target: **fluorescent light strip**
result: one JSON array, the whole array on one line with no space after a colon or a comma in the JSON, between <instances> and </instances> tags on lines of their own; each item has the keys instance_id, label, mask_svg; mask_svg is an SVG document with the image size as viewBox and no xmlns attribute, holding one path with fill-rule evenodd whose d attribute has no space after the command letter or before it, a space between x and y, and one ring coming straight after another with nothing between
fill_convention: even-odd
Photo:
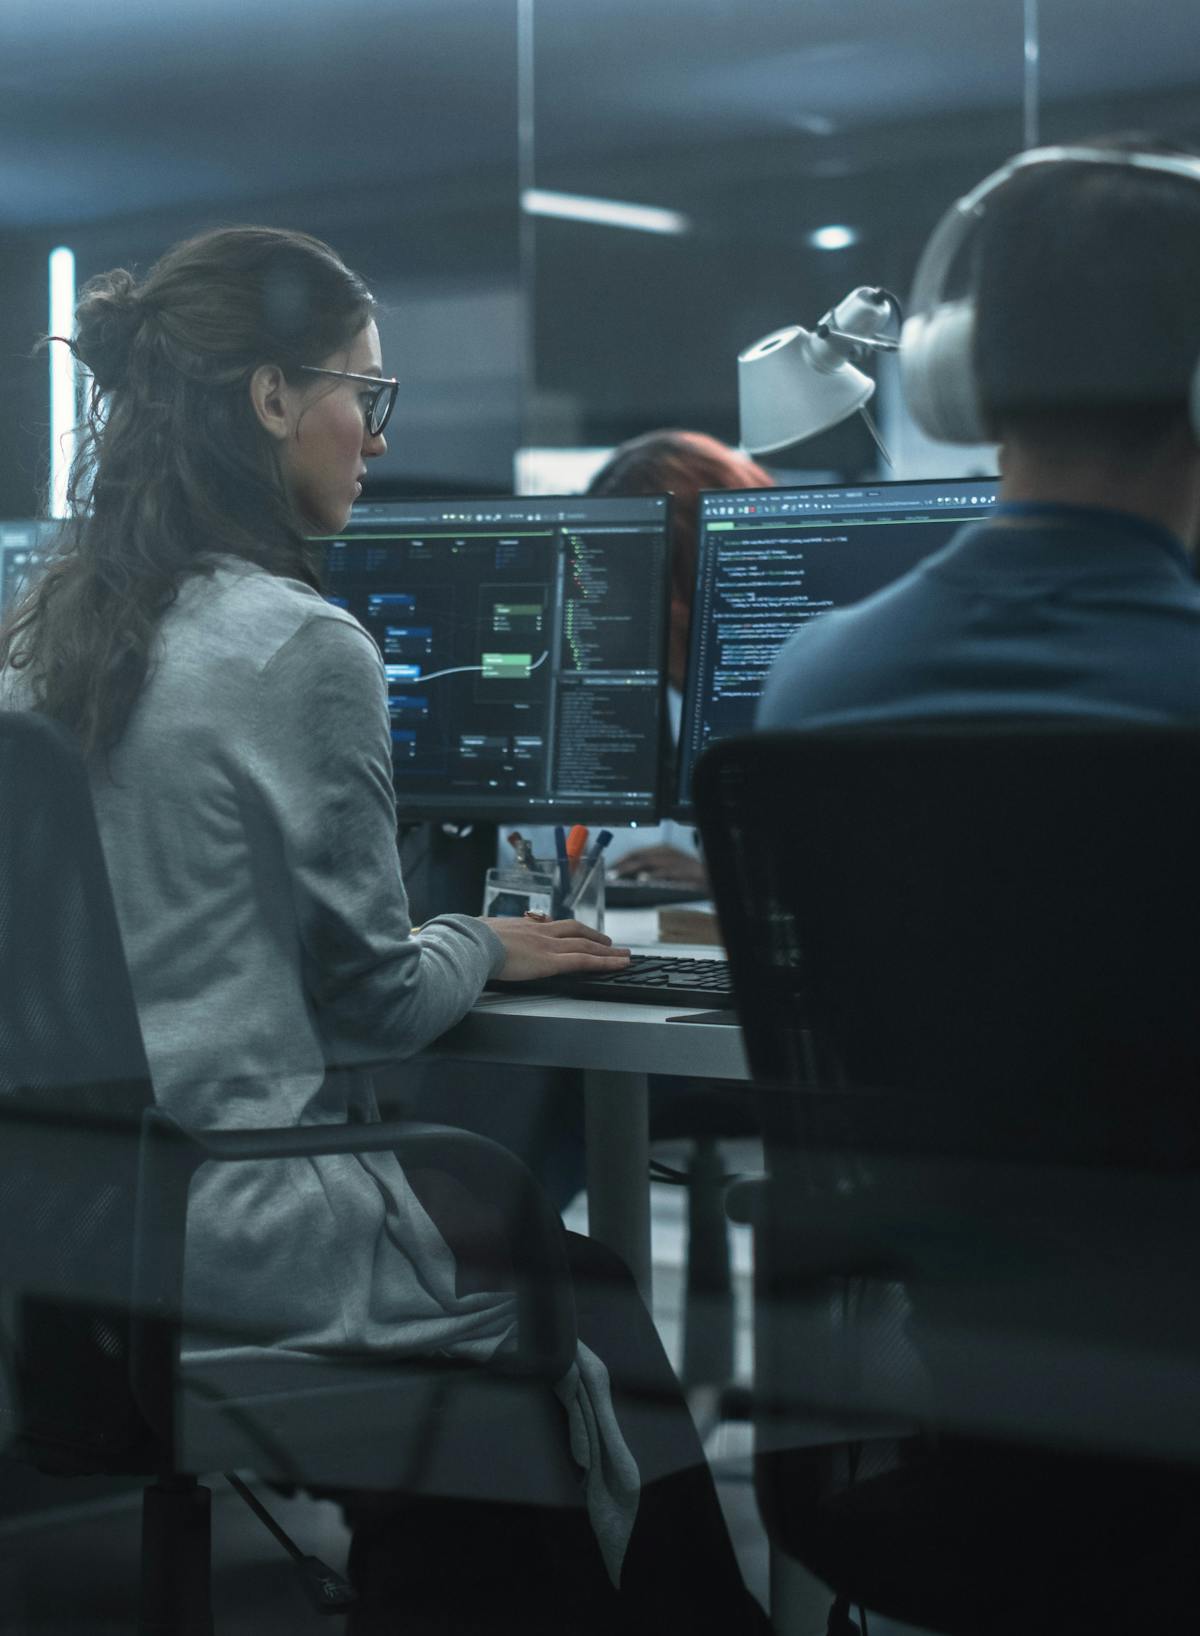
<instances>
[{"instance_id":1,"label":"fluorescent light strip","mask_svg":"<svg viewBox=\"0 0 1200 1636\"><path fill-rule=\"evenodd\" d=\"M68 511L68 476L75 449L75 430L78 414L76 361L69 348L60 341L50 341L49 348L50 389L50 511L53 518L66 518ZM49 261L49 335L69 337L73 334L76 297L75 253L67 247L58 247L50 253Z\"/></svg>"},{"instance_id":2,"label":"fluorescent light strip","mask_svg":"<svg viewBox=\"0 0 1200 1636\"><path fill-rule=\"evenodd\" d=\"M521 208L528 214L554 217L640 231L664 234L681 234L690 231L690 219L682 213L667 209L537 189L525 189L521 195Z\"/></svg>"}]
</instances>

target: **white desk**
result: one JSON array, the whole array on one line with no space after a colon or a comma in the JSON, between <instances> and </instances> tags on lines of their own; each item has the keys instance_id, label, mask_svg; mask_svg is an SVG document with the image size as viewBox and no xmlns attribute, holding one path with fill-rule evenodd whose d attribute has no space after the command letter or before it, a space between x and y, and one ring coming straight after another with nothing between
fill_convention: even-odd
<instances>
[{"instance_id":1,"label":"white desk","mask_svg":"<svg viewBox=\"0 0 1200 1636\"><path fill-rule=\"evenodd\" d=\"M678 1075L699 1079L736 1080L749 1078L740 1029L731 1011L726 1024L666 1020L686 1015L686 1008L574 1000L552 996L485 993L463 1020L429 1048L437 1056L502 1064L575 1068L584 1070L589 1233L618 1253L631 1268L648 1305L651 1285L647 1075ZM673 945L665 952L711 957L717 950ZM664 952L662 946L642 945L643 952Z\"/></svg>"}]
</instances>

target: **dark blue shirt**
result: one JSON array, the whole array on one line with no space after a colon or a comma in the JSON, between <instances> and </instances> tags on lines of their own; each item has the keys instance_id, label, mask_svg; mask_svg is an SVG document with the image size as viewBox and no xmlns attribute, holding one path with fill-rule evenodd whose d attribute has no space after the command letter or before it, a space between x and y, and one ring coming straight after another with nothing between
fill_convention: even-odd
<instances>
[{"instance_id":1,"label":"dark blue shirt","mask_svg":"<svg viewBox=\"0 0 1200 1636\"><path fill-rule=\"evenodd\" d=\"M812 619L784 646L771 667L756 722L764 728L882 722L957 715L1064 714L1153 722L1200 719L1200 592L1183 547L1171 533L1147 520L1096 508L1007 503L958 533L949 545L864 602Z\"/></svg>"}]
</instances>

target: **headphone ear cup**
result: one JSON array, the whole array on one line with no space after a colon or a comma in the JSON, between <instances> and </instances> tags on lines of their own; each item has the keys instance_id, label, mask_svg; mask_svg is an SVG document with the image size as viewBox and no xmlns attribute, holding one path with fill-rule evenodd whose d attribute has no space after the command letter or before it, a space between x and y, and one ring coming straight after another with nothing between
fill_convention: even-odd
<instances>
[{"instance_id":1,"label":"headphone ear cup","mask_svg":"<svg viewBox=\"0 0 1200 1636\"><path fill-rule=\"evenodd\" d=\"M903 326L899 353L903 391L910 414L926 435L938 441L968 444L989 441L974 372L974 303L969 297L938 305L929 314L910 317Z\"/></svg>"}]
</instances>

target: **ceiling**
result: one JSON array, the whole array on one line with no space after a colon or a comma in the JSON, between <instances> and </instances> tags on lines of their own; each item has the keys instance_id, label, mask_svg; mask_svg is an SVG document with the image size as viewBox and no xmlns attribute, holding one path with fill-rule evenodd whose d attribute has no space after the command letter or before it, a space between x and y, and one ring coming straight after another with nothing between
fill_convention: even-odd
<instances>
[{"instance_id":1,"label":"ceiling","mask_svg":"<svg viewBox=\"0 0 1200 1636\"><path fill-rule=\"evenodd\" d=\"M1048 104L1176 94L1200 80L1200 26L1190 0L865 0L57 0L2 0L4 53L0 66L0 228L58 224L185 206L219 205L316 188L385 196L400 187L514 191L516 186L518 34L523 24L533 29L533 170L540 185L594 192L619 177L630 194L667 205L682 201L647 193L667 185L699 204L707 178L736 170L739 153L770 149L798 172L834 178L863 164L864 140L875 165L902 161L909 126L929 145L940 122L964 112L1003 121L1003 147L1020 147L1025 9L1037 8L1042 94Z\"/></svg>"},{"instance_id":2,"label":"ceiling","mask_svg":"<svg viewBox=\"0 0 1200 1636\"><path fill-rule=\"evenodd\" d=\"M81 278L118 263L144 269L174 239L220 221L259 219L327 236L382 296L390 312L389 354L415 383L375 481L410 481L430 493L467 480L503 490L517 443L607 444L654 424L694 425L736 437L735 352L753 338L794 319L810 321L856 282L881 282L905 292L920 244L948 200L1022 144L1027 20L1036 13L1042 135L1050 140L1189 119L1200 85L1200 22L1195 0L828 0L53 0L0 0L0 413L0 510L28 511L44 451L44 362L28 346L45 321L45 252L58 241L76 248ZM689 215L693 232L675 239L519 217L519 186L537 186L676 208ZM812 227L841 220L860 231L857 245L833 257L809 247ZM849 469L872 452L821 447L814 464Z\"/></svg>"}]
</instances>

